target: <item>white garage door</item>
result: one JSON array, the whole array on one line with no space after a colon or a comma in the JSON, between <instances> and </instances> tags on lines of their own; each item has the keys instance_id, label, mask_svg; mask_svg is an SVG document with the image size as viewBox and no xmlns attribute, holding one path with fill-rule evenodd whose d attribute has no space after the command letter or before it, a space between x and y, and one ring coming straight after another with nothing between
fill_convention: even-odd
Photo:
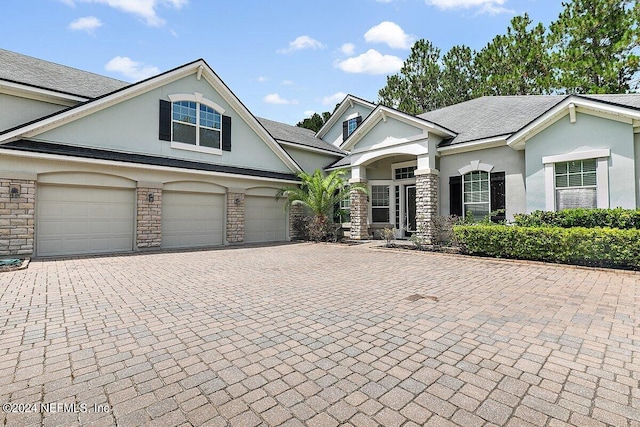
<instances>
[{"instance_id":1,"label":"white garage door","mask_svg":"<svg viewBox=\"0 0 640 427\"><path fill-rule=\"evenodd\" d=\"M43 256L86 254L132 251L134 238L135 194L133 189L125 189L47 185L38 185L37 205L36 244L36 255Z\"/></svg>"},{"instance_id":2,"label":"white garage door","mask_svg":"<svg viewBox=\"0 0 640 427\"><path fill-rule=\"evenodd\" d=\"M224 205L224 195L203 193L170 192L166 190L162 197L162 248L182 248L223 245Z\"/></svg>"},{"instance_id":3,"label":"white garage door","mask_svg":"<svg viewBox=\"0 0 640 427\"><path fill-rule=\"evenodd\" d=\"M249 243L256 242L261 242L282 241L286 240L286 233L288 226L287 217L284 208L284 199L276 201L274 197L245 196L245 242Z\"/></svg>"}]
</instances>

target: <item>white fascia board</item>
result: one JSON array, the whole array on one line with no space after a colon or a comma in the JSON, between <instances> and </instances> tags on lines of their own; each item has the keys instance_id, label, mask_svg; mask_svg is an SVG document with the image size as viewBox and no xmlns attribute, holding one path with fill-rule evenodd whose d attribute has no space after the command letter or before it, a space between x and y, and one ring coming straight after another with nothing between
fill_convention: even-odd
<instances>
[{"instance_id":1,"label":"white fascia board","mask_svg":"<svg viewBox=\"0 0 640 427\"><path fill-rule=\"evenodd\" d=\"M132 98L140 94L156 88L195 72L193 66L180 68L142 83L131 86L113 93L107 96L86 103L77 107L63 111L50 117L19 128L13 131L0 136L0 143L7 142L15 138L25 137L27 138L32 137L64 124L104 109L110 106Z\"/></svg>"},{"instance_id":2,"label":"white fascia board","mask_svg":"<svg viewBox=\"0 0 640 427\"><path fill-rule=\"evenodd\" d=\"M437 135L445 137L455 137L456 134L432 122L412 116L385 106L379 105L343 143L340 148L348 151L358 143L367 132L381 121L389 118L393 118L406 124L422 129L424 133L431 132Z\"/></svg>"},{"instance_id":3,"label":"white fascia board","mask_svg":"<svg viewBox=\"0 0 640 427\"><path fill-rule=\"evenodd\" d=\"M207 171L175 167L134 163L100 159L82 158L72 156L55 154L28 152L2 148L0 145L0 155L12 156L16 157L46 160L53 161L62 161L75 163L122 167L127 168L163 171L177 172L201 175L227 177L236 179L240 179L266 181L284 183L299 183L295 180L262 177L211 171Z\"/></svg>"},{"instance_id":4,"label":"white fascia board","mask_svg":"<svg viewBox=\"0 0 640 427\"><path fill-rule=\"evenodd\" d=\"M442 156L460 153L470 151L475 151L485 149L498 147L507 145L507 139L509 134L474 141L461 143L449 146L438 148L437 152Z\"/></svg>"},{"instance_id":5,"label":"white fascia board","mask_svg":"<svg viewBox=\"0 0 640 427\"><path fill-rule=\"evenodd\" d=\"M640 111L630 108L609 104L596 100L589 99L578 96L571 95L543 114L526 126L513 134L507 141L508 145L515 149L524 149L524 145L527 139L543 130L561 118L570 113L570 106L575 105L577 112L594 115L627 123L631 123L635 119L640 119Z\"/></svg>"},{"instance_id":6,"label":"white fascia board","mask_svg":"<svg viewBox=\"0 0 640 427\"><path fill-rule=\"evenodd\" d=\"M226 100L243 119L264 141L287 167L297 174L303 169L280 147L267 131L208 66L204 61L200 60L143 82L115 92L110 95L97 99L29 125L24 126L0 136L0 144L22 137L29 138L66 123L91 114L149 91L185 77L199 72L202 65L205 70L203 74L207 80L222 98Z\"/></svg>"},{"instance_id":7,"label":"white fascia board","mask_svg":"<svg viewBox=\"0 0 640 427\"><path fill-rule=\"evenodd\" d=\"M350 107L355 103L372 108L376 108L376 105L361 99L357 98L352 95L348 94L340 104L338 108L332 113L329 119L320 129L315 136L321 139L332 126L336 123L338 118L343 114L346 109Z\"/></svg>"},{"instance_id":8,"label":"white fascia board","mask_svg":"<svg viewBox=\"0 0 640 427\"><path fill-rule=\"evenodd\" d=\"M397 139L392 137L388 137L384 140L372 146L360 149L355 149L351 151L351 154L355 154L383 149L387 148L394 147L402 146L410 144L415 144L417 143L423 145L427 142L428 138L428 134L426 131L425 133L411 137L407 138Z\"/></svg>"},{"instance_id":9,"label":"white fascia board","mask_svg":"<svg viewBox=\"0 0 640 427\"><path fill-rule=\"evenodd\" d=\"M314 147L307 146L287 141L277 140L277 142L281 145L289 146L295 148L308 151L313 152L329 155L342 158L346 156L346 152L345 154L324 150Z\"/></svg>"},{"instance_id":10,"label":"white fascia board","mask_svg":"<svg viewBox=\"0 0 640 427\"><path fill-rule=\"evenodd\" d=\"M67 94L47 89L39 88L19 83L0 80L0 93L46 102L69 107L76 105L79 103L88 101L90 98Z\"/></svg>"}]
</instances>

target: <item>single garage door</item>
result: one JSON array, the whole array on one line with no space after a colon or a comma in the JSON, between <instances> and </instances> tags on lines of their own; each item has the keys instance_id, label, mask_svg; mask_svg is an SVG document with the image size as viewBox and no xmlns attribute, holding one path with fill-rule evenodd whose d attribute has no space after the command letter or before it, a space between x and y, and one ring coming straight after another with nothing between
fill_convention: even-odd
<instances>
[{"instance_id":1,"label":"single garage door","mask_svg":"<svg viewBox=\"0 0 640 427\"><path fill-rule=\"evenodd\" d=\"M193 193L165 191L162 197L162 248L182 248L223 245L224 205L224 195L205 193Z\"/></svg>"},{"instance_id":2,"label":"single garage door","mask_svg":"<svg viewBox=\"0 0 640 427\"><path fill-rule=\"evenodd\" d=\"M36 255L44 256L73 255L132 251L134 239L135 194L133 189L47 185L43 184L38 186L36 232Z\"/></svg>"},{"instance_id":3,"label":"single garage door","mask_svg":"<svg viewBox=\"0 0 640 427\"><path fill-rule=\"evenodd\" d=\"M283 199L276 201L274 197L245 196L245 242L249 243L262 242L282 241L286 240L286 234L288 226L287 216L284 207L285 203Z\"/></svg>"}]
</instances>

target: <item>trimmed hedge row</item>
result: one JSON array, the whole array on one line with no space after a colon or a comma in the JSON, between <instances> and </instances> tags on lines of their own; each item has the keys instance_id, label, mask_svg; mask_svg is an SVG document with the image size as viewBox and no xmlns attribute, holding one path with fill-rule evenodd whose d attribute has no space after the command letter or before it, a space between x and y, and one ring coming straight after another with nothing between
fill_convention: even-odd
<instances>
[{"instance_id":1,"label":"trimmed hedge row","mask_svg":"<svg viewBox=\"0 0 640 427\"><path fill-rule=\"evenodd\" d=\"M547 226L569 228L574 227L584 227L588 228L601 227L624 229L640 229L640 210L616 208L617 209L588 209L576 208L557 211L535 211L530 214L518 214L514 215L514 223L519 226L532 227L536 227Z\"/></svg>"},{"instance_id":2,"label":"trimmed hedge row","mask_svg":"<svg viewBox=\"0 0 640 427\"><path fill-rule=\"evenodd\" d=\"M589 266L626 268L636 270L640 269L640 230L635 229L629 230L575 227L571 228L549 227L528 227L497 225L458 225L453 228L454 237L465 253L496 257L533 260Z\"/></svg>"}]
</instances>

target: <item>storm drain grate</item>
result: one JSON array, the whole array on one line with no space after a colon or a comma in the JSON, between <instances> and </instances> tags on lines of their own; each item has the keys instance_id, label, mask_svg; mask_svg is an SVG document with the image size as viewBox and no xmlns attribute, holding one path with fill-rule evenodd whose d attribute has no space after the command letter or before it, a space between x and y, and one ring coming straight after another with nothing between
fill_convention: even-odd
<instances>
[{"instance_id":1,"label":"storm drain grate","mask_svg":"<svg viewBox=\"0 0 640 427\"><path fill-rule=\"evenodd\" d=\"M405 299L411 302L414 302L421 299L426 299L437 302L438 298L435 296L417 294L413 294Z\"/></svg>"}]
</instances>

